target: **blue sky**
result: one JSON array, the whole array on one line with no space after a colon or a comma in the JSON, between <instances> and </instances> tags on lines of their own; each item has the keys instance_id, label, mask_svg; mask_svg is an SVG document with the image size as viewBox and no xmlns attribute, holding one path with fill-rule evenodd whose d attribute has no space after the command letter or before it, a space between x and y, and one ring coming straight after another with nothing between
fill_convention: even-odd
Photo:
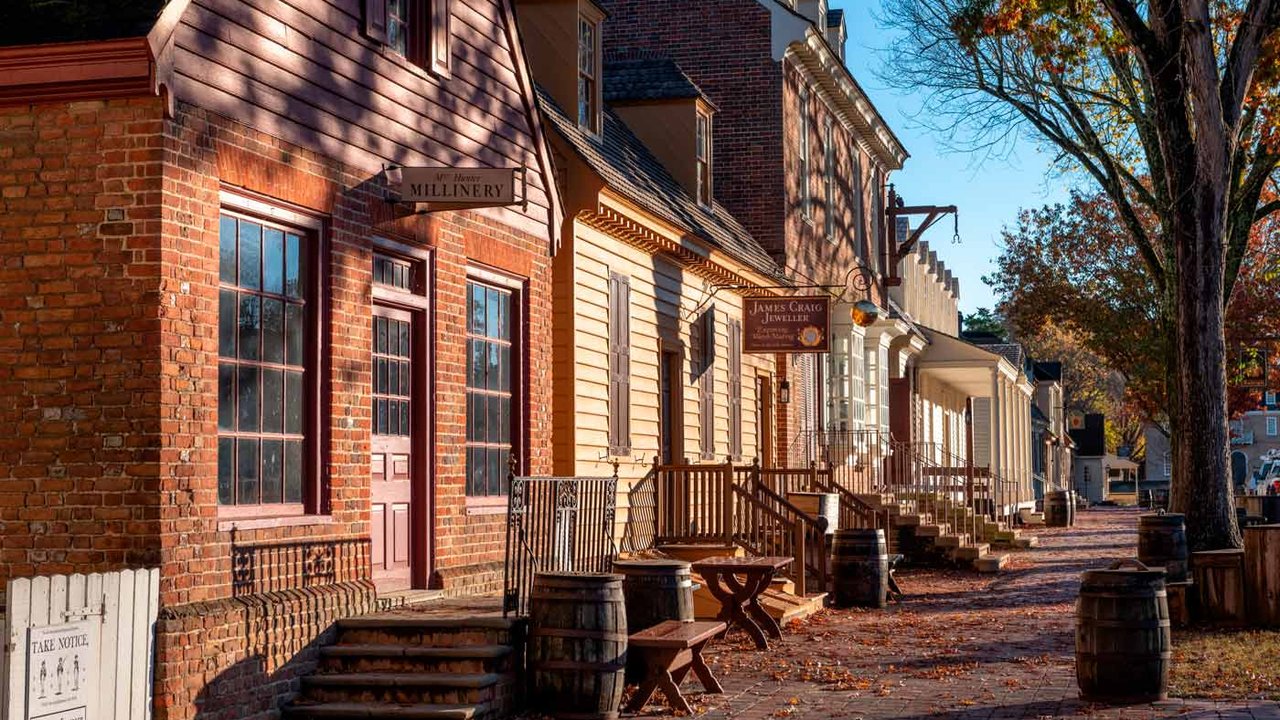
<instances>
[{"instance_id":1,"label":"blue sky","mask_svg":"<svg viewBox=\"0 0 1280 720\"><path fill-rule=\"evenodd\" d=\"M949 216L938 223L923 236L961 282L961 311L968 312L996 304L991 289L981 282L981 277L992 271L1002 227L1014 224L1019 209L1062 201L1068 195L1061 179L1048 175L1049 156L1030 140L1020 140L1008 156L982 158L949 150L914 120L923 102L924 93L888 86L876 73L884 63L882 51L896 38L876 23L880 0L831 0L831 7L845 9L849 33L846 49L847 65L911 155L901 170L890 177L908 205L957 205L959 209L961 244L952 244L953 224Z\"/></svg>"}]
</instances>

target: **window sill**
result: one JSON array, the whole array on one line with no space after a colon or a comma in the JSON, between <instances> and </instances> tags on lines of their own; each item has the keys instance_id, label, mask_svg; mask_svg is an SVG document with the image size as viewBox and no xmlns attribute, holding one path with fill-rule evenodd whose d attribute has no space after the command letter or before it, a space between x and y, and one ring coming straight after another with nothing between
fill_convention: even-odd
<instances>
[{"instance_id":1,"label":"window sill","mask_svg":"<svg viewBox=\"0 0 1280 720\"><path fill-rule=\"evenodd\" d=\"M325 526L334 524L334 518L330 515L288 515L284 516L229 518L218 520L218 532L268 529L288 527Z\"/></svg>"},{"instance_id":2,"label":"window sill","mask_svg":"<svg viewBox=\"0 0 1280 720\"><path fill-rule=\"evenodd\" d=\"M505 496L492 498L486 497L470 497L466 498L466 507L465 514L468 516L482 516L506 514L508 507L508 498Z\"/></svg>"}]
</instances>

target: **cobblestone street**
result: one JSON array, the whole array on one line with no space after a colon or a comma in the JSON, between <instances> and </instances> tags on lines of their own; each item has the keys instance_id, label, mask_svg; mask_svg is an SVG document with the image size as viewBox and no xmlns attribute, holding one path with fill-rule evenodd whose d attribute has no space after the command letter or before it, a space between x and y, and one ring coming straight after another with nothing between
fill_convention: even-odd
<instances>
[{"instance_id":1,"label":"cobblestone street","mask_svg":"<svg viewBox=\"0 0 1280 720\"><path fill-rule=\"evenodd\" d=\"M1041 546L1016 553L1008 570L997 576L981 576L967 572L904 570L897 575L908 598L884 611L831 610L785 630L783 640L766 653L748 649L740 632L708 651L709 662L726 689L723 696L688 694L703 717L748 720L777 717L806 718L1047 718L1070 717L1113 718L1280 718L1280 704L1273 702L1180 701L1120 708L1093 706L1078 700L1074 671L1074 604L1081 572L1136 553L1136 510L1100 509L1080 513L1076 528L1036 530ZM649 705L645 714L665 714L665 706Z\"/></svg>"}]
</instances>

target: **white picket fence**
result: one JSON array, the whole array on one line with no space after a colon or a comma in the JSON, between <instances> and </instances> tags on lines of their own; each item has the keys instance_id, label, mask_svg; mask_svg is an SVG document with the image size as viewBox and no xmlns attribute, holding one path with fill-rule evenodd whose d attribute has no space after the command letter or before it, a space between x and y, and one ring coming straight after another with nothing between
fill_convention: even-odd
<instances>
[{"instance_id":1,"label":"white picket fence","mask_svg":"<svg viewBox=\"0 0 1280 720\"><path fill-rule=\"evenodd\" d=\"M95 618L100 620L96 687L97 703L88 708L87 720L148 720L151 716L154 663L154 634L158 610L159 569L142 569L99 574L46 576L13 579L8 582L4 617L0 623L7 644L2 658L4 684L0 688L0 706L4 709L3 720L23 720L27 715L27 637L30 629Z\"/></svg>"}]
</instances>

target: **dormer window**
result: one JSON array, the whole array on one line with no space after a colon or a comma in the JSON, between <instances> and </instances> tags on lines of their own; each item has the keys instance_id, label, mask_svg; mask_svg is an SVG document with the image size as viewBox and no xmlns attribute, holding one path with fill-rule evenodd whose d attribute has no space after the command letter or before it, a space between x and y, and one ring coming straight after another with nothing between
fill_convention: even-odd
<instances>
[{"instance_id":1,"label":"dormer window","mask_svg":"<svg viewBox=\"0 0 1280 720\"><path fill-rule=\"evenodd\" d=\"M599 19L580 14L578 22L578 81L577 85L578 117L578 126L590 132L598 133L600 129L600 76Z\"/></svg>"},{"instance_id":2,"label":"dormer window","mask_svg":"<svg viewBox=\"0 0 1280 720\"><path fill-rule=\"evenodd\" d=\"M411 63L442 77L449 76L451 67L450 32L451 0L364 0L365 18L365 33L370 39L383 44L385 48L403 57Z\"/></svg>"},{"instance_id":3,"label":"dormer window","mask_svg":"<svg viewBox=\"0 0 1280 720\"><path fill-rule=\"evenodd\" d=\"M711 167L712 145L711 119L709 115L699 110L696 121L696 155L697 197L698 204L708 208L712 201L712 171Z\"/></svg>"}]
</instances>

